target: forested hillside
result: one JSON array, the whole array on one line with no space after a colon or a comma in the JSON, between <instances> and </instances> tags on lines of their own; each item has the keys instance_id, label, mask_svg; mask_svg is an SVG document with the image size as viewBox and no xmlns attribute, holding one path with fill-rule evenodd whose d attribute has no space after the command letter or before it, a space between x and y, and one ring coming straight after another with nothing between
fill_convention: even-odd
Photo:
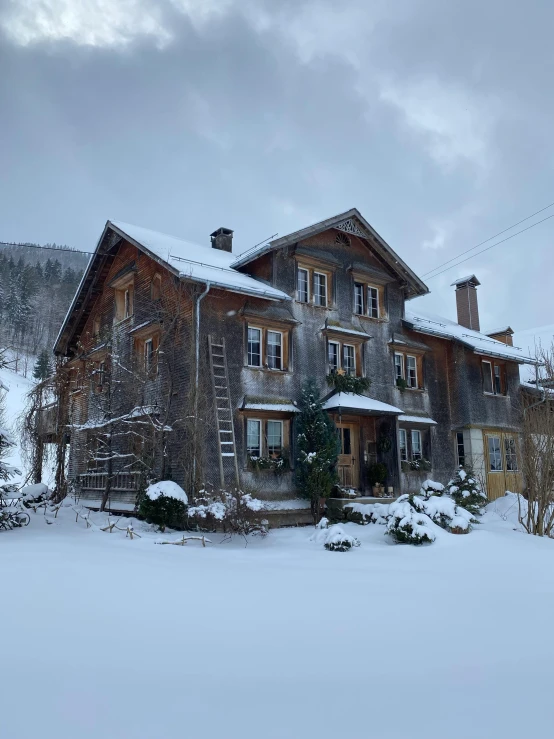
<instances>
[{"instance_id":1,"label":"forested hillside","mask_svg":"<svg viewBox=\"0 0 554 739\"><path fill-rule=\"evenodd\" d=\"M72 251L60 251L15 246L0 248L0 348L9 350L9 355L18 365L18 371L28 374L33 366L29 358L36 357L44 348L50 352L63 320L88 261L88 256Z\"/></svg>"}]
</instances>

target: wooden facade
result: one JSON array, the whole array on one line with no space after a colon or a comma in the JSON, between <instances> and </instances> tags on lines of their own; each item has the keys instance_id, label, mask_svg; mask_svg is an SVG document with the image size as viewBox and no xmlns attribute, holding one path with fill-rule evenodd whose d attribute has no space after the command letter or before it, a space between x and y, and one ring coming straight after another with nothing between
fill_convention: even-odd
<instances>
[{"instance_id":1,"label":"wooden facade","mask_svg":"<svg viewBox=\"0 0 554 739\"><path fill-rule=\"evenodd\" d=\"M415 489L427 477L446 482L460 460L477 468L492 497L522 486L516 463L519 420L515 399L519 391L518 356L486 357L487 345L478 355L466 342L426 331L405 316L408 299L426 294L427 288L355 210L236 258L204 246L179 258L177 239L170 255L162 236L108 224L55 345L71 369L69 474L88 497L99 497L106 474L119 475L112 497L132 502L140 477L130 433L110 445L111 470L91 451L102 424L128 423L137 418L154 424L163 443L154 444L154 469L158 476L170 477L188 489L233 484L237 473L240 485L266 499L294 498L295 417L303 383L315 378L323 397L333 394L326 377L336 371L370 379L368 395L378 408L331 410L341 437L340 483L362 495L370 493L368 466L379 461L387 467L387 484L396 494ZM106 417L109 383L132 374L128 390L113 401ZM489 438L500 439L503 476L491 468ZM228 387L218 395L213 366L224 360ZM486 360L503 367L489 389L483 367ZM210 361L208 336L216 346L225 346L224 358ZM220 411L228 401L230 427ZM510 470L506 470L506 444L510 445ZM416 468L419 458L429 463L423 471ZM498 459L496 446L491 446L494 466Z\"/></svg>"}]
</instances>

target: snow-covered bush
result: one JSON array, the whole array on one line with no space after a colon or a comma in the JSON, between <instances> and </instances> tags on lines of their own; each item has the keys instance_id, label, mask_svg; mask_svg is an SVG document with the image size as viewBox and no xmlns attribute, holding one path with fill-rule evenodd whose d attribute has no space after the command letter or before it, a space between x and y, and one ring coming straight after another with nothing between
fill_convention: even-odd
<instances>
[{"instance_id":1,"label":"snow-covered bush","mask_svg":"<svg viewBox=\"0 0 554 739\"><path fill-rule=\"evenodd\" d=\"M489 502L478 481L474 475L472 470L467 470L459 468L451 481L447 485L448 494L453 498L458 505L462 506L467 510L474 515L480 515L483 509Z\"/></svg>"},{"instance_id":2,"label":"snow-covered bush","mask_svg":"<svg viewBox=\"0 0 554 739\"><path fill-rule=\"evenodd\" d=\"M226 491L210 495L204 490L200 491L200 497L196 499L195 505L188 508L188 527L206 531L222 530L229 535L238 534L245 537L252 533L263 536L268 533L267 522L258 520L257 513L265 509L262 501L238 489L234 489L230 492Z\"/></svg>"},{"instance_id":3,"label":"snow-covered bush","mask_svg":"<svg viewBox=\"0 0 554 739\"><path fill-rule=\"evenodd\" d=\"M436 536L432 529L434 524L452 533L460 534L469 533L472 525L476 520L473 513L457 503L442 484L428 480L423 483L419 495L404 495L389 506L389 512L390 518L387 524L387 532L396 542L417 544L430 543L435 540Z\"/></svg>"},{"instance_id":4,"label":"snow-covered bush","mask_svg":"<svg viewBox=\"0 0 554 739\"><path fill-rule=\"evenodd\" d=\"M328 518L322 518L316 528L316 533L311 537L311 541L321 544L329 551L335 551L344 552L361 545L358 539L345 532L342 526L337 524L329 525Z\"/></svg>"},{"instance_id":5,"label":"snow-covered bush","mask_svg":"<svg viewBox=\"0 0 554 739\"><path fill-rule=\"evenodd\" d=\"M162 532L167 528L181 530L186 528L187 518L187 507L188 499L184 490L174 482L166 480L155 483L148 486L140 502L138 510L139 515L149 523L157 525Z\"/></svg>"},{"instance_id":6,"label":"snow-covered bush","mask_svg":"<svg viewBox=\"0 0 554 739\"><path fill-rule=\"evenodd\" d=\"M26 486L21 489L20 493L23 505L27 508L33 507L47 500L51 497L51 492L46 484L42 483L38 483Z\"/></svg>"}]
</instances>

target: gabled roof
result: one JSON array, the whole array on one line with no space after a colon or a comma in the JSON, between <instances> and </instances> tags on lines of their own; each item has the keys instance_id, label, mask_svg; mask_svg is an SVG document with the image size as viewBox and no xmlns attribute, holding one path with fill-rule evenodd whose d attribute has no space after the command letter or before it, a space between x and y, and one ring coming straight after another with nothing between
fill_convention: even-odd
<instances>
[{"instance_id":1,"label":"gabled roof","mask_svg":"<svg viewBox=\"0 0 554 739\"><path fill-rule=\"evenodd\" d=\"M291 245L332 228L338 228L366 239L383 261L408 287L409 297L427 294L429 290L423 282L394 251L363 217L355 207L345 212L305 228L246 251L233 261L232 265L235 269L242 267L268 252Z\"/></svg>"},{"instance_id":2,"label":"gabled roof","mask_svg":"<svg viewBox=\"0 0 554 739\"><path fill-rule=\"evenodd\" d=\"M115 254L114 248L123 238L182 279L203 284L209 283L214 287L258 298L275 301L291 300L290 296L262 281L237 271L230 266L236 255L206 246L202 246L169 235L117 221L108 220L87 267L62 325L54 346L54 353L65 353L67 347L62 345L63 338L67 341L83 324L85 308L100 292L101 277L106 275Z\"/></svg>"},{"instance_id":3,"label":"gabled roof","mask_svg":"<svg viewBox=\"0 0 554 739\"><path fill-rule=\"evenodd\" d=\"M484 334L467 328L455 322L437 315L406 307L404 323L408 325L410 329L420 333L440 337L458 342L473 350L475 353L507 359L524 364L535 364L535 359L526 355L519 347L510 346L495 340Z\"/></svg>"},{"instance_id":4,"label":"gabled roof","mask_svg":"<svg viewBox=\"0 0 554 739\"><path fill-rule=\"evenodd\" d=\"M481 284L474 274L457 279L450 285L458 287L467 283L468 283L474 286L478 286Z\"/></svg>"}]
</instances>

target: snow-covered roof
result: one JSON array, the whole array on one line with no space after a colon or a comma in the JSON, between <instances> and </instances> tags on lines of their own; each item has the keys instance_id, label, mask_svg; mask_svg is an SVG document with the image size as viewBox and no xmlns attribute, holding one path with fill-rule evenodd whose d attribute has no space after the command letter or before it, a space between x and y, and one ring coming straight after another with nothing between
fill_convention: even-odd
<instances>
[{"instance_id":1,"label":"snow-covered roof","mask_svg":"<svg viewBox=\"0 0 554 739\"><path fill-rule=\"evenodd\" d=\"M402 410L386 403L364 396L352 393L336 392L323 403L324 410L333 410L337 409L365 411L369 414L379 415L384 414L392 414L396 415L404 413Z\"/></svg>"},{"instance_id":2,"label":"snow-covered roof","mask_svg":"<svg viewBox=\"0 0 554 739\"><path fill-rule=\"evenodd\" d=\"M410 324L412 329L423 334L433 335L460 342L478 353L512 360L521 363L535 363L534 359L526 355L521 348L507 345L495 340L484 334L465 327L455 322L437 315L415 310L410 307L406 306L405 315L405 321Z\"/></svg>"},{"instance_id":3,"label":"snow-covered roof","mask_svg":"<svg viewBox=\"0 0 554 739\"><path fill-rule=\"evenodd\" d=\"M427 417L408 415L403 414L398 417L399 422L410 423L419 423L427 425L437 425L437 422L432 419Z\"/></svg>"},{"instance_id":4,"label":"snow-covered roof","mask_svg":"<svg viewBox=\"0 0 554 739\"><path fill-rule=\"evenodd\" d=\"M275 403L249 402L242 405L242 410L257 411L266 411L281 412L298 413L299 409L291 402L287 403Z\"/></svg>"},{"instance_id":5,"label":"snow-covered roof","mask_svg":"<svg viewBox=\"0 0 554 739\"><path fill-rule=\"evenodd\" d=\"M200 245L158 232L118 221L109 221L108 225L121 235L128 238L160 260L171 266L182 278L212 285L235 292L273 300L291 300L287 294L248 275L236 271L231 265L236 259L236 255L207 246Z\"/></svg>"},{"instance_id":6,"label":"snow-covered roof","mask_svg":"<svg viewBox=\"0 0 554 739\"><path fill-rule=\"evenodd\" d=\"M337 333L363 337L367 339L372 338L367 332L355 329L344 327L337 325L327 324L329 325L320 327L320 331L325 331Z\"/></svg>"}]
</instances>

